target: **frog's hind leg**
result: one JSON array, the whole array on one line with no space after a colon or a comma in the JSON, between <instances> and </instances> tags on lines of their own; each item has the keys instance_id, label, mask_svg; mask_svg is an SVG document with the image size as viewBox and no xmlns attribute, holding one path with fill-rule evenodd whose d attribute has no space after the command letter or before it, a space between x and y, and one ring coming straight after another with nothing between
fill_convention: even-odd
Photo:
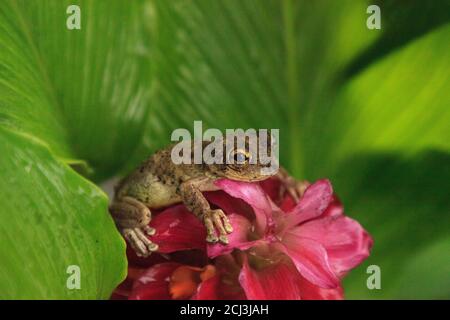
<instances>
[{"instance_id":1,"label":"frog's hind leg","mask_svg":"<svg viewBox=\"0 0 450 320\"><path fill-rule=\"evenodd\" d=\"M146 235L154 235L156 230L148 226L151 219L151 213L149 208L139 201L131 197L124 197L119 200L114 201L109 208L109 210L114 219L117 226L124 237L132 247L138 256L146 257L158 249L158 246L149 240Z\"/></svg>"}]
</instances>

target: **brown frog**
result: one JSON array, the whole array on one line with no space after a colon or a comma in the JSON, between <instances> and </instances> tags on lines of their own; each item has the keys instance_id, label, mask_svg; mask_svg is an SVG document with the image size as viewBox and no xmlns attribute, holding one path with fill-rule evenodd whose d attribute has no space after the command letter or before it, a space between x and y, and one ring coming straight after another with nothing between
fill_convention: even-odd
<instances>
[{"instance_id":1,"label":"brown frog","mask_svg":"<svg viewBox=\"0 0 450 320\"><path fill-rule=\"evenodd\" d=\"M115 190L115 196L109 210L114 219L119 230L135 251L138 256L145 257L158 250L158 245L150 241L148 237L155 234L155 230L148 226L151 219L151 210L165 207L182 202L186 208L202 220L206 228L207 234L206 241L212 243L217 242L228 244L227 234L231 233L233 229L227 217L221 209L212 209L201 192L219 190L214 184L215 180L223 178L240 181L253 182L260 181L271 177L261 172L262 165L258 161L254 165L250 159L255 156L249 152L248 148L242 149L235 148L228 153L223 152L223 164L174 164L171 157L174 144L155 153L128 176L121 180ZM304 188L299 182L289 176L286 171L280 168L277 174L288 192L297 200L301 195ZM202 142L202 148L211 142ZM228 164L230 159L234 160L232 164Z\"/></svg>"}]
</instances>

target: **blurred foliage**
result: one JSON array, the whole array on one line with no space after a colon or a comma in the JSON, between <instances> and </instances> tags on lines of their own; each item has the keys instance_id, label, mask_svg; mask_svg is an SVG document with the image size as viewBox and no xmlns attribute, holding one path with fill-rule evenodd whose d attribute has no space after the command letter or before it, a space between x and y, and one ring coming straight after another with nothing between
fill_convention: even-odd
<instances>
[{"instance_id":1,"label":"blurred foliage","mask_svg":"<svg viewBox=\"0 0 450 320\"><path fill-rule=\"evenodd\" d=\"M346 210L364 226L369 229L375 241L371 256L356 270L351 273L345 282L348 298L450 298L449 278L450 254L450 244L447 239L450 223L448 188L444 188L450 180L450 154L436 151L426 151L412 158L402 156L392 153L371 153L355 156L344 161L336 174L330 177L335 183L335 188L346 204ZM382 290L367 290L366 285L367 274L365 269L372 264L380 265ZM436 250L432 251L435 256L429 260L417 258L435 246L441 248L441 258ZM406 272L412 268L423 268L419 278L412 275ZM424 295L417 283L423 284Z\"/></svg>"},{"instance_id":2,"label":"blurred foliage","mask_svg":"<svg viewBox=\"0 0 450 320\"><path fill-rule=\"evenodd\" d=\"M380 1L382 30L368 30L366 7L373 2L362 0L204 1L100 0L93 1L3 0L0 10L0 150L8 156L2 160L0 217L5 231L0 249L1 269L0 286L5 289L0 297L37 298L105 298L123 276L125 268L124 246L106 210L106 195L65 164L92 168L91 180L96 182L125 173L154 150L168 143L173 129L181 127L192 128L193 120L202 120L205 127L230 128L280 128L281 163L299 178L330 177L350 216L356 217L374 237L375 244L371 258L346 278L345 287L348 298L450 298L448 269L449 183L450 91L450 1ZM87 283L81 292L73 294L64 289L65 265L69 262L82 265ZM368 291L365 269L370 264L380 265L382 272L382 290ZM81 7L82 30L66 30L68 4L77 4ZM31 277L41 269L52 270L44 277Z\"/></svg>"}]
</instances>

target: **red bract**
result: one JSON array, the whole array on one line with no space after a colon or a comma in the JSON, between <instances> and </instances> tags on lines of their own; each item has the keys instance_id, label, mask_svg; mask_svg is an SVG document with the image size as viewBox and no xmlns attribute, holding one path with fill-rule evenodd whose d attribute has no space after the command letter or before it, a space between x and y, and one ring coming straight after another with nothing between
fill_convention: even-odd
<instances>
[{"instance_id":1,"label":"red bract","mask_svg":"<svg viewBox=\"0 0 450 320\"><path fill-rule=\"evenodd\" d=\"M368 257L373 240L364 229L354 220L344 216L342 205L336 197L328 180L320 180L308 187L297 205L287 194L279 200L280 183L275 177L260 183L247 183L223 179L216 182L221 191L206 193L206 197L213 206L221 208L229 217L234 230L229 236L229 244L225 246L221 244L206 245L204 228L200 221L187 211L183 205L173 206L155 215L150 225L158 230L151 240L160 245L160 253L171 254L163 257L169 262L158 261L159 254L146 260L148 267L132 280L128 279L128 294L122 292L123 296L141 299L292 299L342 299L344 294L339 282L345 274ZM191 253L190 260L177 258L183 251L196 249L200 257L193 261Z\"/></svg>"}]
</instances>

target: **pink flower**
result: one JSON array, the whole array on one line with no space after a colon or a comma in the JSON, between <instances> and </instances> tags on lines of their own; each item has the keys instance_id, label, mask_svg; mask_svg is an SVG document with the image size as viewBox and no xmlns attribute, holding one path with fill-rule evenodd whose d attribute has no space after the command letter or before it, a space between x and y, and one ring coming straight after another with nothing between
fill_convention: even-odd
<instances>
[{"instance_id":1,"label":"pink flower","mask_svg":"<svg viewBox=\"0 0 450 320\"><path fill-rule=\"evenodd\" d=\"M371 236L354 220L343 215L342 205L334 195L330 182L326 180L320 180L308 187L297 205L287 194L279 201L280 182L273 178L259 183L247 183L222 179L215 183L223 190L205 194L211 204L222 209L229 217L234 229L230 236L228 245L215 244L206 246L204 228L200 221L185 209L183 205L171 207L156 215L150 224L158 230L151 240L160 245L160 253L172 253L194 249L206 253L203 269L208 263L215 267L214 276L204 282L195 281L195 290L182 298L250 299L343 299L343 291L339 282L345 274L368 257L372 242ZM148 286L156 286L155 282L144 281L140 278L134 283L143 283ZM153 265L146 273L154 274L160 266ZM166 284L166 293L170 291L170 286Z\"/></svg>"},{"instance_id":2,"label":"pink flower","mask_svg":"<svg viewBox=\"0 0 450 320\"><path fill-rule=\"evenodd\" d=\"M209 264L201 268L182 264L174 262L169 262L157 264L145 270L136 278L128 295L128 299L147 300L176 299L209 300L216 300L220 299L233 300L238 299L242 300L246 299L245 294L238 282L239 268L232 259L221 259L215 261L215 265Z\"/></svg>"},{"instance_id":3,"label":"pink flower","mask_svg":"<svg viewBox=\"0 0 450 320\"><path fill-rule=\"evenodd\" d=\"M273 201L279 187L273 186L274 182L270 180L259 185L222 180L217 185L227 193L248 203L253 209L256 218L252 221L242 215L231 213L229 217L235 230L228 246L213 245L208 247L208 255L212 258L232 252L236 249L245 252L242 269L239 280L248 298L259 299L305 299L338 298L342 297L340 278L360 263L369 255L372 239L356 221L344 216L342 206L333 193L330 183L326 180L321 180L308 187L300 202L295 206L290 198L285 197L279 208ZM275 188L271 198L267 193ZM277 288L283 288L280 292Z\"/></svg>"},{"instance_id":4,"label":"pink flower","mask_svg":"<svg viewBox=\"0 0 450 320\"><path fill-rule=\"evenodd\" d=\"M216 271L214 266L208 265L202 268L189 266L173 262L157 264L143 272L134 284L130 294L129 299L147 300L150 299L191 299L197 296L209 296L209 292L208 288L213 282L217 281Z\"/></svg>"}]
</instances>

